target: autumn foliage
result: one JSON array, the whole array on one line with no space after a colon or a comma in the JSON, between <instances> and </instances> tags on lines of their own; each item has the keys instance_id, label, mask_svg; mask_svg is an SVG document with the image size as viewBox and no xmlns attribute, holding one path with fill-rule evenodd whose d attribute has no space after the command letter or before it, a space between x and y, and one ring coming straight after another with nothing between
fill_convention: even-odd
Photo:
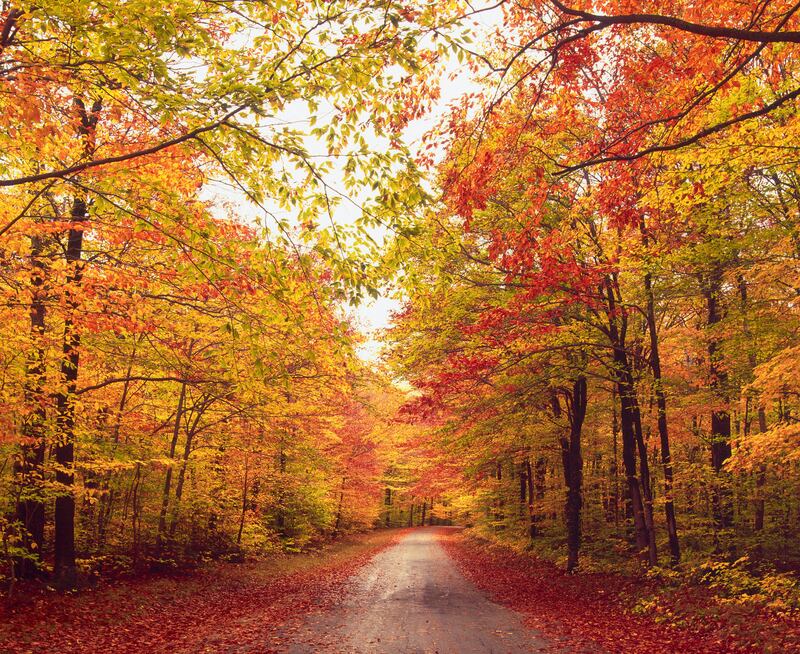
<instances>
[{"instance_id":1,"label":"autumn foliage","mask_svg":"<svg viewBox=\"0 0 800 654\"><path fill-rule=\"evenodd\" d=\"M797 72L798 12L791 2L717 3L535 0L500 4L486 29L492 37L480 44L453 43L475 81L471 91L453 102L445 119L427 137L424 158L437 180L438 200L422 211L413 237L397 239L390 258L403 260L399 279L406 300L392 330L391 363L418 391L405 410L411 421L428 426L431 448L450 471L448 496L460 518L485 536L556 559L570 572L604 565L639 569L669 566L710 583L704 567L718 565L723 586L738 575L753 587L748 600L791 612L797 605L795 569L798 561L796 482L797 272ZM773 574L792 592L767 590Z\"/></svg>"},{"instance_id":2,"label":"autumn foliage","mask_svg":"<svg viewBox=\"0 0 800 654\"><path fill-rule=\"evenodd\" d=\"M40 579L67 590L116 573L175 570L213 559L234 560L303 550L349 531L455 520L484 537L555 562L569 574L631 572L638 593L656 578L790 631L799 606L800 413L800 178L798 174L800 6L788 0L502 0L498 3L294 0L281 3L129 0L17 3L0 0L0 555L11 595L18 580ZM348 306L377 295L381 285L399 301L380 366L358 356L362 338ZM622 636L644 625L635 614L674 610L664 596L633 600L622 579L618 599L597 605L619 618L591 627ZM546 596L550 615L596 591L559 575L563 597ZM485 552L452 545L466 569L497 564ZM496 567L510 582L542 572L519 559ZM718 641L690 651L747 650L750 641ZM703 633L691 626L665 638L679 649ZM420 142L405 143L427 119ZM530 604L527 591L509 599Z\"/></svg>"},{"instance_id":3,"label":"autumn foliage","mask_svg":"<svg viewBox=\"0 0 800 654\"><path fill-rule=\"evenodd\" d=\"M346 157L347 188L355 189L402 169L402 156L376 156L363 148L363 129L355 130L367 111L375 125L393 112L390 81L415 61L409 19L389 6L297 2L278 8L267 2L248 3L246 8L188 0L164 5L147 1L0 4L0 258L0 342L0 481L3 576L9 580L39 577L67 589L119 572L172 569L219 557L235 559L303 549L316 541L372 526L385 510L383 475L396 459L389 424L394 391L356 356L360 338L344 306L375 289L356 242L348 252L334 244L350 240L345 227L318 227L319 217L336 205L326 179L337 156ZM304 128L294 128L285 108L293 103L309 114ZM316 122L321 102L340 106L333 120ZM324 144L324 155L310 151L309 138Z\"/></svg>"}]
</instances>

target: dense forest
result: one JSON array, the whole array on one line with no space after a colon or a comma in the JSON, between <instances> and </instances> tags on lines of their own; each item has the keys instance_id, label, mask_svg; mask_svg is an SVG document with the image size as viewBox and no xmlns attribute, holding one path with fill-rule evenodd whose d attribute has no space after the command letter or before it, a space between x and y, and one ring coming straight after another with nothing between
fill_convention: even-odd
<instances>
[{"instance_id":1,"label":"dense forest","mask_svg":"<svg viewBox=\"0 0 800 654\"><path fill-rule=\"evenodd\" d=\"M797 164L800 6L786 0L695 2L688 0L503 0L490 4L348 0L251 1L51 0L30 5L2 0L0 7L0 551L5 581L39 577L67 589L112 572L174 569L215 557L234 561L300 551L350 531L446 522L467 525L478 535L553 560L575 574L605 567L635 571L666 568L789 607L800 604L794 573L800 564L800 170ZM398 302L379 358L364 356L357 308L383 293Z\"/></svg>"},{"instance_id":2,"label":"dense forest","mask_svg":"<svg viewBox=\"0 0 800 654\"><path fill-rule=\"evenodd\" d=\"M440 468L462 472L453 498L459 514L490 534L546 551L558 548L569 571L577 567L583 541L602 559L641 558L650 565L719 560L748 571L764 560L793 569L798 557L798 315L798 201L800 193L795 141L797 80L796 32L781 33L796 21L795 9L781 2L715 3L713 26L706 7L689 3L539 3L506 5L493 48L474 64L493 85L456 103L443 127L428 137L447 147L436 172L441 201L421 216L414 239L396 243L404 262L400 284L407 299L392 331L391 363L420 393L405 409L413 421L426 425Z\"/></svg>"},{"instance_id":3,"label":"dense forest","mask_svg":"<svg viewBox=\"0 0 800 654\"><path fill-rule=\"evenodd\" d=\"M350 252L335 246L347 228L315 228L335 200L323 180L336 154L348 155L347 186L358 186L404 170L403 159L366 152L358 124L367 108L375 121L390 115L387 66L400 66L407 47L381 40L385 7L257 3L57 2L29 6L3 3L0 24L0 122L1 217L0 480L3 574L7 577L45 576L68 588L96 574L125 570L170 568L210 557L238 558L304 548L320 538L393 520L387 483L400 491L411 485L407 455L398 448L414 429L388 426L402 395L356 356L360 339L345 306L371 289L371 273L358 266L355 238ZM304 104L312 116L323 102L345 108L313 134L331 155L318 163L288 107Z\"/></svg>"}]
</instances>

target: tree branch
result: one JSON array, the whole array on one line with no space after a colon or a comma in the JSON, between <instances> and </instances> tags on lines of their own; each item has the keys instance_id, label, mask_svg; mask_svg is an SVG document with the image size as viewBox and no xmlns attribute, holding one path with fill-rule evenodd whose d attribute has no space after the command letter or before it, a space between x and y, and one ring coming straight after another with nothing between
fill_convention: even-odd
<instances>
[{"instance_id":1,"label":"tree branch","mask_svg":"<svg viewBox=\"0 0 800 654\"><path fill-rule=\"evenodd\" d=\"M216 129L221 126L234 116L250 106L248 105L241 105L213 122L194 129L180 136L157 144L148 148L110 157L96 159L62 169L16 178L0 180L0 187L9 187L56 178L61 178L93 168L110 164L122 162L156 153L196 138L202 134Z\"/></svg>"},{"instance_id":2,"label":"tree branch","mask_svg":"<svg viewBox=\"0 0 800 654\"><path fill-rule=\"evenodd\" d=\"M145 376L125 376L127 377L111 378L103 381L96 384L84 387L76 391L77 395L93 391L117 383L122 383L134 381L157 382L176 382L190 384L200 384L211 383L215 380L185 378L174 376L153 377Z\"/></svg>"},{"instance_id":3,"label":"tree branch","mask_svg":"<svg viewBox=\"0 0 800 654\"><path fill-rule=\"evenodd\" d=\"M563 167L557 174L561 176L587 168L611 162L617 162L634 161L652 154L677 150L687 146L695 144L707 137L722 131L738 123L743 122L766 115L783 105L800 97L800 87L784 95L780 96L773 102L761 108L724 121L700 131L691 136L674 143L649 147L630 154L622 155L611 155L592 158L578 164Z\"/></svg>"},{"instance_id":4,"label":"tree branch","mask_svg":"<svg viewBox=\"0 0 800 654\"><path fill-rule=\"evenodd\" d=\"M711 38L744 41L762 43L800 43L800 31L765 31L733 28L721 26L708 25L687 21L676 17L645 13L613 15L607 15L595 14L569 7L559 0L550 0L553 5L564 14L575 17L586 22L592 22L604 27L615 25L625 25L648 24L670 27L686 32ZM800 1L787 12L787 17L797 12L800 7Z\"/></svg>"}]
</instances>

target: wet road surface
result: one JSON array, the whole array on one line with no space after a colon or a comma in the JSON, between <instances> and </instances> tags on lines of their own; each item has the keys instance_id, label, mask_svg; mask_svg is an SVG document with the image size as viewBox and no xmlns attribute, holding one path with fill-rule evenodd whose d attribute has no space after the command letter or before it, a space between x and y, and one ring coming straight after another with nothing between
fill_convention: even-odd
<instances>
[{"instance_id":1,"label":"wet road surface","mask_svg":"<svg viewBox=\"0 0 800 654\"><path fill-rule=\"evenodd\" d=\"M516 654L545 651L549 643L535 632L525 627L519 615L492 602L460 573L438 542L436 534L438 528L424 528L412 532L395 545L379 554L353 578L340 604L329 611L309 615L287 635L286 654Z\"/></svg>"}]
</instances>

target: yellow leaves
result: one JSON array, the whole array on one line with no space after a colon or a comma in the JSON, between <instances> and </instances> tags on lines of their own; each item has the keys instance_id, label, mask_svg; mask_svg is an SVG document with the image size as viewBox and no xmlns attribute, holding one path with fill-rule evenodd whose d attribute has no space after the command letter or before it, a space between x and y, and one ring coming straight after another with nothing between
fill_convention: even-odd
<instances>
[{"instance_id":1,"label":"yellow leaves","mask_svg":"<svg viewBox=\"0 0 800 654\"><path fill-rule=\"evenodd\" d=\"M759 433L753 433L746 439L742 439L740 446L729 461L726 467L733 471L744 471L751 472L759 470L763 466L768 466L772 469L784 468L789 469L791 465L800 461L800 424L778 424L771 427L765 432Z\"/></svg>"},{"instance_id":2,"label":"yellow leaves","mask_svg":"<svg viewBox=\"0 0 800 654\"><path fill-rule=\"evenodd\" d=\"M797 373L800 369L800 346L792 346L783 347L773 356L754 370L754 378L748 390L757 392L760 404L767 403L780 400L788 395L795 395L800 393L800 378Z\"/></svg>"}]
</instances>

